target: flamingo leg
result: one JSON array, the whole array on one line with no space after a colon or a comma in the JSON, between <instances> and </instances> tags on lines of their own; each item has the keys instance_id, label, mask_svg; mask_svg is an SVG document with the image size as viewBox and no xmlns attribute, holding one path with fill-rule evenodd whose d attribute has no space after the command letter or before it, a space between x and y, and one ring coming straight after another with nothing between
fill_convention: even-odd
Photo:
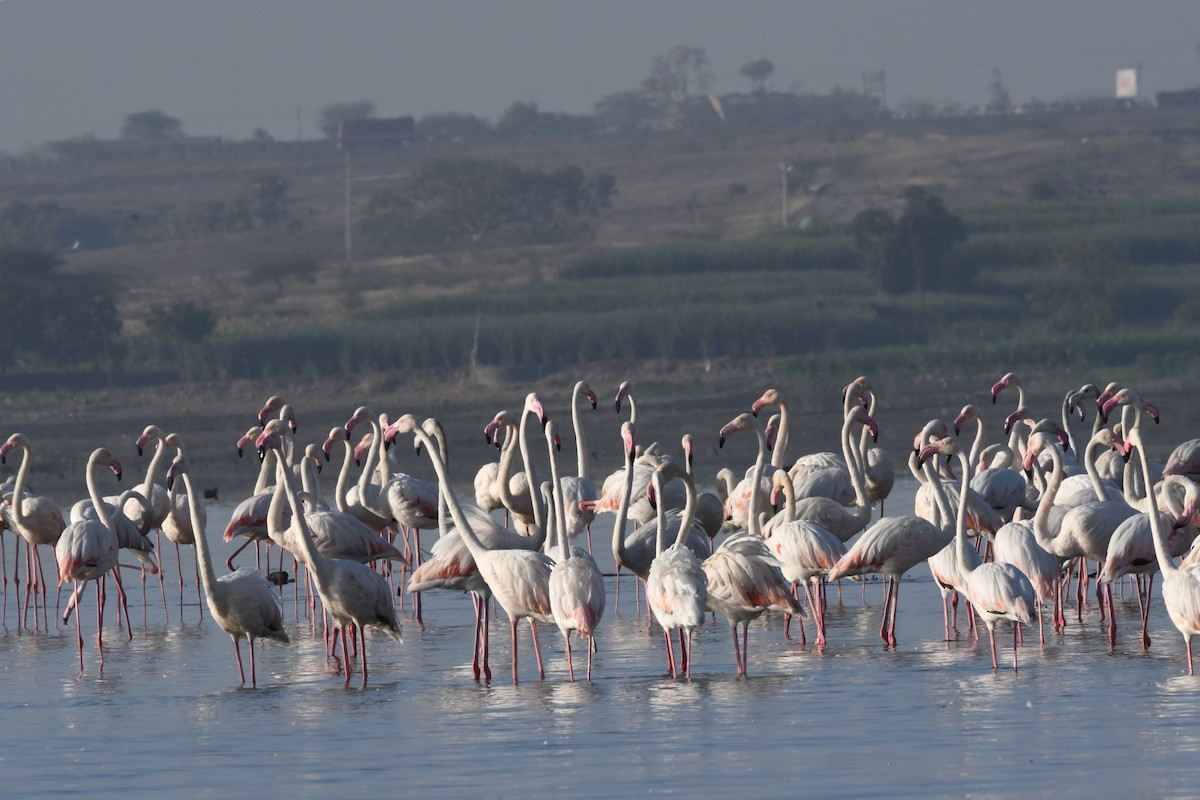
<instances>
[{"instance_id":1,"label":"flamingo leg","mask_svg":"<svg viewBox=\"0 0 1200 800\"><path fill-rule=\"evenodd\" d=\"M475 680L478 681L480 677L480 651L482 635L482 613L481 600L477 594L472 593L472 602L474 607L475 615L474 635L473 642L472 673Z\"/></svg>"},{"instance_id":2,"label":"flamingo leg","mask_svg":"<svg viewBox=\"0 0 1200 800\"><path fill-rule=\"evenodd\" d=\"M348 685L351 671L348 640L352 633L347 624L340 625L343 660L344 685Z\"/></svg>"},{"instance_id":3,"label":"flamingo leg","mask_svg":"<svg viewBox=\"0 0 1200 800\"><path fill-rule=\"evenodd\" d=\"M673 679L678 677L676 669L672 640L670 631L664 628L663 632L666 650L669 662L669 674Z\"/></svg>"},{"instance_id":4,"label":"flamingo leg","mask_svg":"<svg viewBox=\"0 0 1200 800\"><path fill-rule=\"evenodd\" d=\"M489 662L489 644L490 638L489 634L490 620L490 598L486 596L481 599L484 611L482 666L483 673L486 679L490 681L492 677Z\"/></svg>"},{"instance_id":5,"label":"flamingo leg","mask_svg":"<svg viewBox=\"0 0 1200 800\"><path fill-rule=\"evenodd\" d=\"M590 682L592 678L592 669L593 655L596 650L596 641L594 635L589 635L588 659L587 670L587 680Z\"/></svg>"},{"instance_id":6,"label":"flamingo leg","mask_svg":"<svg viewBox=\"0 0 1200 800\"><path fill-rule=\"evenodd\" d=\"M545 676L542 657L539 644L536 625L536 621L531 616L530 621L531 632L539 673L539 679L544 680Z\"/></svg>"},{"instance_id":7,"label":"flamingo leg","mask_svg":"<svg viewBox=\"0 0 1200 800\"><path fill-rule=\"evenodd\" d=\"M900 577L893 578L893 596L892 600L890 624L889 628L888 643L890 647L895 648L896 644L896 622L898 610L898 597L900 582Z\"/></svg>"},{"instance_id":8,"label":"flamingo leg","mask_svg":"<svg viewBox=\"0 0 1200 800\"><path fill-rule=\"evenodd\" d=\"M256 688L256 663L254 643L254 637L248 634L247 637L249 645L251 665L251 682L252 688ZM364 674L365 672L365 658L364 660Z\"/></svg>"},{"instance_id":9,"label":"flamingo leg","mask_svg":"<svg viewBox=\"0 0 1200 800\"><path fill-rule=\"evenodd\" d=\"M737 673L739 676L743 674L743 664L741 651L739 646L737 624L735 623L731 628L732 635L735 652L735 660L737 668Z\"/></svg>"},{"instance_id":10,"label":"flamingo leg","mask_svg":"<svg viewBox=\"0 0 1200 800\"><path fill-rule=\"evenodd\" d=\"M247 538L244 543L239 546L228 558L226 562L226 565L230 571L234 571L235 569L232 562L244 549L254 541L253 539Z\"/></svg>"},{"instance_id":11,"label":"flamingo leg","mask_svg":"<svg viewBox=\"0 0 1200 800\"><path fill-rule=\"evenodd\" d=\"M1013 658L1013 669L1015 674L1018 670L1018 663L1017 661L1018 657L1017 638L1020 624L1013 620L1014 635Z\"/></svg>"},{"instance_id":12,"label":"flamingo leg","mask_svg":"<svg viewBox=\"0 0 1200 800\"><path fill-rule=\"evenodd\" d=\"M413 570L421 565L422 561L422 557L420 543L420 530L414 527L413 534L415 542ZM415 593L413 599L416 620L419 624L423 624L422 599L420 593Z\"/></svg>"},{"instance_id":13,"label":"flamingo leg","mask_svg":"<svg viewBox=\"0 0 1200 800\"><path fill-rule=\"evenodd\" d=\"M574 682L572 651L569 631L563 631L567 659L569 675L569 681Z\"/></svg>"},{"instance_id":14,"label":"flamingo leg","mask_svg":"<svg viewBox=\"0 0 1200 800\"><path fill-rule=\"evenodd\" d=\"M240 637L235 634L230 634L235 650L235 655L239 670L240 685L244 686L245 681L243 664L240 649Z\"/></svg>"},{"instance_id":15,"label":"flamingo leg","mask_svg":"<svg viewBox=\"0 0 1200 800\"><path fill-rule=\"evenodd\" d=\"M510 619L510 625L512 645L512 665L513 682L516 686L518 682L518 651L517 628L517 623L515 619Z\"/></svg>"},{"instance_id":16,"label":"flamingo leg","mask_svg":"<svg viewBox=\"0 0 1200 800\"><path fill-rule=\"evenodd\" d=\"M1142 641L1144 649L1149 649L1151 644L1151 640L1148 634L1148 619L1150 608L1150 601L1153 589L1154 573L1150 573L1148 577L1147 589L1146 590L1144 608L1142 615Z\"/></svg>"},{"instance_id":17,"label":"flamingo leg","mask_svg":"<svg viewBox=\"0 0 1200 800\"><path fill-rule=\"evenodd\" d=\"M366 687L368 679L368 669L366 647L366 638L365 627L361 626L357 626L357 632L356 641L360 641L359 650L361 659L362 677L362 685Z\"/></svg>"},{"instance_id":18,"label":"flamingo leg","mask_svg":"<svg viewBox=\"0 0 1200 800\"><path fill-rule=\"evenodd\" d=\"M76 614L77 630L77 639L79 654L79 673L82 674L83 670L83 639L81 627L80 615ZM78 599L80 588L78 581L74 581L75 590L73 596Z\"/></svg>"},{"instance_id":19,"label":"flamingo leg","mask_svg":"<svg viewBox=\"0 0 1200 800\"><path fill-rule=\"evenodd\" d=\"M993 670L994 672L998 670L997 652L994 633L994 624L992 625L988 625L989 636L991 648L991 652L993 661ZM1014 641L1014 650L1015 648L1015 639Z\"/></svg>"},{"instance_id":20,"label":"flamingo leg","mask_svg":"<svg viewBox=\"0 0 1200 800\"><path fill-rule=\"evenodd\" d=\"M1112 588L1111 583L1103 586L1103 600L1100 604L1102 608L1108 607L1108 636L1110 648L1110 652L1115 648L1116 638L1116 629L1115 612Z\"/></svg>"},{"instance_id":21,"label":"flamingo leg","mask_svg":"<svg viewBox=\"0 0 1200 800\"><path fill-rule=\"evenodd\" d=\"M742 651L742 670L741 670L743 677L748 677L748 622L743 622ZM735 636L736 634L736 626L735 628Z\"/></svg>"},{"instance_id":22,"label":"flamingo leg","mask_svg":"<svg viewBox=\"0 0 1200 800\"><path fill-rule=\"evenodd\" d=\"M885 599L880 634L881 638L886 642L888 641L888 620L892 599L892 595L894 579L889 576L886 580ZM864 598L865 596L865 583L864 585Z\"/></svg>"}]
</instances>

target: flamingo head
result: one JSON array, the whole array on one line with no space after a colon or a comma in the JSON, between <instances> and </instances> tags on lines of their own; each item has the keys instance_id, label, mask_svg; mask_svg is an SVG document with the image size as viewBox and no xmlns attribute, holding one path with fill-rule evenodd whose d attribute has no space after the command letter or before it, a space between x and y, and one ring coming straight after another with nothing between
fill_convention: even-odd
<instances>
[{"instance_id":1,"label":"flamingo head","mask_svg":"<svg viewBox=\"0 0 1200 800\"><path fill-rule=\"evenodd\" d=\"M0 463L6 463L7 454L13 449L19 447L28 447L27 442L24 436L19 433L13 433L0 447Z\"/></svg>"},{"instance_id":2,"label":"flamingo head","mask_svg":"<svg viewBox=\"0 0 1200 800\"><path fill-rule=\"evenodd\" d=\"M157 425L148 425L136 441L136 446L139 457L141 457L147 444L153 441L160 441L163 437L163 431Z\"/></svg>"},{"instance_id":3,"label":"flamingo head","mask_svg":"<svg viewBox=\"0 0 1200 800\"><path fill-rule=\"evenodd\" d=\"M593 410L597 409L598 405L598 398L596 394L586 382L580 381L579 389L582 392L589 402Z\"/></svg>"},{"instance_id":4,"label":"flamingo head","mask_svg":"<svg viewBox=\"0 0 1200 800\"><path fill-rule=\"evenodd\" d=\"M261 433L263 429L259 426L253 426L247 430L245 434L237 440L237 450L239 458L243 455L245 448L254 442Z\"/></svg>"},{"instance_id":5,"label":"flamingo head","mask_svg":"<svg viewBox=\"0 0 1200 800\"><path fill-rule=\"evenodd\" d=\"M279 395L272 395L265 403L258 413L258 421L260 426L264 426L269 418L274 417L285 403Z\"/></svg>"},{"instance_id":6,"label":"flamingo head","mask_svg":"<svg viewBox=\"0 0 1200 800\"><path fill-rule=\"evenodd\" d=\"M175 479L180 475L189 471L189 464L185 456L181 455L176 456L169 468L166 477L168 490L172 489Z\"/></svg>"},{"instance_id":7,"label":"flamingo head","mask_svg":"<svg viewBox=\"0 0 1200 800\"><path fill-rule=\"evenodd\" d=\"M633 423L626 421L621 425L621 435L627 460L632 460L636 455L636 438L635 429Z\"/></svg>"},{"instance_id":8,"label":"flamingo head","mask_svg":"<svg viewBox=\"0 0 1200 800\"><path fill-rule=\"evenodd\" d=\"M344 428L340 427L335 427L330 430L329 435L322 445L322 449L326 461L331 460L331 452L336 443L340 441L349 441Z\"/></svg>"},{"instance_id":9,"label":"flamingo head","mask_svg":"<svg viewBox=\"0 0 1200 800\"><path fill-rule=\"evenodd\" d=\"M978 420L982 416L978 408L972 404L967 404L962 409L954 422L954 432L956 436L961 434L961 430L966 423L971 420Z\"/></svg>"},{"instance_id":10,"label":"flamingo head","mask_svg":"<svg viewBox=\"0 0 1200 800\"><path fill-rule=\"evenodd\" d=\"M775 414L768 419L767 424L764 429L764 436L768 450L773 450L775 444L775 440L781 423L781 419L780 415Z\"/></svg>"},{"instance_id":11,"label":"flamingo head","mask_svg":"<svg viewBox=\"0 0 1200 800\"><path fill-rule=\"evenodd\" d=\"M623 381L619 387L615 399L615 410L620 413L624 400L632 393L632 385L630 381Z\"/></svg>"},{"instance_id":12,"label":"flamingo head","mask_svg":"<svg viewBox=\"0 0 1200 800\"><path fill-rule=\"evenodd\" d=\"M535 414L543 427L547 424L548 418L545 412L544 407L540 398L535 392L531 392L526 396L525 403L525 411Z\"/></svg>"},{"instance_id":13,"label":"flamingo head","mask_svg":"<svg viewBox=\"0 0 1200 800\"><path fill-rule=\"evenodd\" d=\"M991 387L991 394L994 405L996 403L999 395L1003 390L1011 386L1021 387L1021 383L1019 377L1013 372L1007 373Z\"/></svg>"},{"instance_id":14,"label":"flamingo head","mask_svg":"<svg viewBox=\"0 0 1200 800\"><path fill-rule=\"evenodd\" d=\"M1019 408L1007 416L1004 421L1004 432L1006 435L1010 433L1015 425L1020 421L1029 417L1028 409L1024 408Z\"/></svg>"},{"instance_id":15,"label":"flamingo head","mask_svg":"<svg viewBox=\"0 0 1200 800\"><path fill-rule=\"evenodd\" d=\"M780 397L778 391L773 388L769 388L756 400L752 403L751 410L752 415L757 417L763 407L770 405L778 405L780 402Z\"/></svg>"},{"instance_id":16,"label":"flamingo head","mask_svg":"<svg viewBox=\"0 0 1200 800\"><path fill-rule=\"evenodd\" d=\"M370 408L364 405L358 407L347 421L343 427L346 431L348 435L352 433L355 427L360 423L369 419L373 416Z\"/></svg>"},{"instance_id":17,"label":"flamingo head","mask_svg":"<svg viewBox=\"0 0 1200 800\"><path fill-rule=\"evenodd\" d=\"M734 432L747 430L752 428L752 416L746 412L736 417L721 428L719 434L719 447L723 447L726 439Z\"/></svg>"}]
</instances>

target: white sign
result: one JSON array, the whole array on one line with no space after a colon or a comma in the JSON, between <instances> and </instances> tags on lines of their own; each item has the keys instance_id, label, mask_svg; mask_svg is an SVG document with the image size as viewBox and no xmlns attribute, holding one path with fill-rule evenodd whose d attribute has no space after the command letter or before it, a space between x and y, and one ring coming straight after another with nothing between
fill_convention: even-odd
<instances>
[{"instance_id":1,"label":"white sign","mask_svg":"<svg viewBox=\"0 0 1200 800\"><path fill-rule=\"evenodd\" d=\"M1116 99L1136 99L1138 95L1138 70L1135 68L1125 68L1116 71Z\"/></svg>"}]
</instances>

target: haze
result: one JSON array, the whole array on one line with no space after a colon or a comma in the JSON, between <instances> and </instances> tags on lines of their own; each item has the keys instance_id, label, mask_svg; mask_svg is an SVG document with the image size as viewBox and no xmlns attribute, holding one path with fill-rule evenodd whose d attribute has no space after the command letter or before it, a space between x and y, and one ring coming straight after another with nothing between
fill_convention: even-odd
<instances>
[{"instance_id":1,"label":"haze","mask_svg":"<svg viewBox=\"0 0 1200 800\"><path fill-rule=\"evenodd\" d=\"M962 0L844 0L835 4L778 0L592 0L440 0L436 2L285 0L0 0L0 150L16 154L47 141L80 136L117 137L126 113L157 108L182 121L185 133L244 139L261 127L278 139L317 138L317 112L328 103L370 99L381 117L459 111L494 119L515 101L536 102L541 110L586 113L604 95L638 88L654 57L679 44L706 48L718 93L748 90L751 84L738 71L748 61L768 57L776 67L771 84L775 89L824 93L836 87L859 90L864 70L886 69L889 106L920 99L980 108L986 104L995 68L1014 102L1112 96L1115 69L1140 65L1142 95L1200 85L1200 4L1193 0L1163 0L1150 4L1112 0L969 2Z\"/></svg>"}]
</instances>

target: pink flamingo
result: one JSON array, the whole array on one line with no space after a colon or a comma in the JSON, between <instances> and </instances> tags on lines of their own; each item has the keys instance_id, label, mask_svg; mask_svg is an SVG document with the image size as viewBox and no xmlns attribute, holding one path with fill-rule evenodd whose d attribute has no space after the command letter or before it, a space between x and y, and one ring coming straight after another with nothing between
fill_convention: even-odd
<instances>
[{"instance_id":1,"label":"pink flamingo","mask_svg":"<svg viewBox=\"0 0 1200 800\"><path fill-rule=\"evenodd\" d=\"M40 585L42 594L43 620L46 624L46 591L39 550L40 545L56 545L66 525L57 503L46 497L25 494L25 489L31 458L31 446L28 439L21 433L13 433L0 448L0 464L5 461L9 452L16 448L22 451L22 458L10 500L2 506L4 524L25 540L28 552L25 609L27 614L31 591L36 601L36 587ZM17 601L19 622L23 620L21 609L19 586L19 576L15 575L18 588ZM34 618L37 625L36 610Z\"/></svg>"},{"instance_id":2,"label":"pink flamingo","mask_svg":"<svg viewBox=\"0 0 1200 800\"><path fill-rule=\"evenodd\" d=\"M539 552L523 550L489 550L478 537L459 503L448 478L445 466L428 432L418 426L411 414L405 414L389 426L389 432L414 434L423 444L438 476L440 487L458 532L467 545L482 576L509 618L512 638L512 664L514 685L518 680L517 655L517 623L523 619L529 619L540 677L544 678L544 669L536 632L536 621L554 622L549 597L549 577L552 565L551 560Z\"/></svg>"},{"instance_id":3,"label":"pink flamingo","mask_svg":"<svg viewBox=\"0 0 1200 800\"><path fill-rule=\"evenodd\" d=\"M1031 622L1037 596L1029 579L1011 564L996 562L975 563L970 559L967 541L967 498L971 472L968 456L951 436L926 446L920 456L922 462L937 453L958 458L962 475L956 515L955 538L961 572L965 580L963 588L975 611L988 627L994 671L999 668L994 633L995 623L1002 618L1013 622L1013 670L1017 672L1017 624ZM943 492L939 484L936 491Z\"/></svg>"},{"instance_id":4,"label":"pink flamingo","mask_svg":"<svg viewBox=\"0 0 1200 800\"><path fill-rule=\"evenodd\" d=\"M240 649L240 638L245 637L249 644L251 667L251 686L256 688L255 638L267 638L286 643L289 638L283 626L282 605L276 592L258 571L244 568L217 578L205 534L201 502L190 477L190 466L185 456L180 453L173 462L167 474L168 485L181 478L185 489L197 559L206 599L212 618L233 640L241 684L246 683Z\"/></svg>"},{"instance_id":5,"label":"pink flamingo","mask_svg":"<svg viewBox=\"0 0 1200 800\"><path fill-rule=\"evenodd\" d=\"M557 439L556 422L547 419L545 431L550 460L553 509L559 543L559 559L551 571L548 586L552 615L564 638L570 681L574 681L570 632L575 631L588 642L587 680L591 681L592 665L596 629L604 613L606 600L603 576L591 554L570 547L570 538L564 506L566 493L559 478L555 450Z\"/></svg>"},{"instance_id":6,"label":"pink flamingo","mask_svg":"<svg viewBox=\"0 0 1200 800\"><path fill-rule=\"evenodd\" d=\"M96 485L96 474L101 467L108 467L120 480L122 467L107 449L97 448L89 457L86 470L86 484L98 519L76 521L66 526L58 540L55 551L58 568L58 581L60 586L67 581L73 581L75 588L73 597L77 600L81 594L80 582L101 581L111 571L117 583L119 595L124 602L124 592L118 572L114 569L118 562L119 547L109 507L103 500ZM97 590L97 645L101 668L104 660L102 635L104 603L104 589L102 583ZM83 672L83 642L80 617L76 614L80 672Z\"/></svg>"},{"instance_id":7,"label":"pink flamingo","mask_svg":"<svg viewBox=\"0 0 1200 800\"><path fill-rule=\"evenodd\" d=\"M1187 653L1189 675L1193 674L1193 664L1191 638L1200 632L1200 571L1194 568L1184 569L1176 567L1167 549L1167 536L1157 509L1151 508L1149 513L1156 557L1163 576L1162 585L1163 599L1172 622L1184 637ZM1151 473L1140 431L1135 427L1127 436L1127 444L1137 449L1142 476L1147 486L1152 485ZM1187 509L1189 516L1194 515L1195 507Z\"/></svg>"}]
</instances>

